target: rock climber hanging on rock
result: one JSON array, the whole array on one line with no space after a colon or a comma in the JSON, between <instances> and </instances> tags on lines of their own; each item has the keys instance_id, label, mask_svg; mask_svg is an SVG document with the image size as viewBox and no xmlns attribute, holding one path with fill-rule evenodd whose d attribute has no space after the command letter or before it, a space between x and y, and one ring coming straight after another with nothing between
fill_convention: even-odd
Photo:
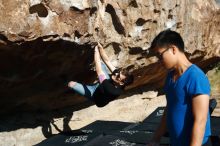
<instances>
[{"instance_id":1,"label":"rock climber hanging on rock","mask_svg":"<svg viewBox=\"0 0 220 146\"><path fill-rule=\"evenodd\" d=\"M80 83L74 81L70 81L67 86L79 94L87 98L95 103L98 107L102 107L106 105L111 101L115 99L122 94L126 86L127 86L133 83L133 76L127 69L117 68L110 62L110 60L105 51L100 43L99 42L95 49L94 55L95 67L98 79L98 82L95 83L91 85L88 85ZM109 71L112 73L108 74L108 72Z\"/></svg>"}]
</instances>

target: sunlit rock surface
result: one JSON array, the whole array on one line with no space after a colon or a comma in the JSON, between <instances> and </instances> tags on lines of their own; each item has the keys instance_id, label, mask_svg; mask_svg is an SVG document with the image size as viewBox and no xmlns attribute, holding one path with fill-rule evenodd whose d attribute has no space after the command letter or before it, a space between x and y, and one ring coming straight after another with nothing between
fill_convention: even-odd
<instances>
[{"instance_id":1,"label":"sunlit rock surface","mask_svg":"<svg viewBox=\"0 0 220 146\"><path fill-rule=\"evenodd\" d=\"M155 35L168 27L170 27L180 33L184 39L187 51L191 60L202 67L206 71L210 69L216 63L220 61L220 4L213 0L171 1L117 0L42 0L0 0L0 85L1 107L0 114L21 111L58 109L69 106L77 106L86 100L66 90L66 81L71 80L76 80L81 82L90 83L95 81L95 76L93 60L93 52L92 43L97 41L101 42L115 65L122 67L127 67L132 70L135 76L135 82L129 89L146 85L148 90L159 88L162 86L164 77L166 72L157 61L157 60L148 50L149 46Z\"/></svg>"}]
</instances>

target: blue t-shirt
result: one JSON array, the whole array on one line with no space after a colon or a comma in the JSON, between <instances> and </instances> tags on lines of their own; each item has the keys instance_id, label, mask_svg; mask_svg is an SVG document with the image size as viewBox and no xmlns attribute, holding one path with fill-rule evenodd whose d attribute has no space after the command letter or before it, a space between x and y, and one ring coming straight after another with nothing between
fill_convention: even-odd
<instances>
[{"instance_id":1,"label":"blue t-shirt","mask_svg":"<svg viewBox=\"0 0 220 146\"><path fill-rule=\"evenodd\" d=\"M171 145L174 146L188 146L190 142L192 130L193 123L192 104L192 98L196 95L201 94L205 94L210 95L210 85L208 79L201 69L199 69L196 65L192 64L176 81L173 81L172 76L173 78L174 71L170 71L167 76L167 77L164 90L165 90L167 102L167 126L170 136ZM208 115L205 132L204 136L203 143L207 142L208 138L211 134L210 125L210 114L208 114Z\"/></svg>"}]
</instances>

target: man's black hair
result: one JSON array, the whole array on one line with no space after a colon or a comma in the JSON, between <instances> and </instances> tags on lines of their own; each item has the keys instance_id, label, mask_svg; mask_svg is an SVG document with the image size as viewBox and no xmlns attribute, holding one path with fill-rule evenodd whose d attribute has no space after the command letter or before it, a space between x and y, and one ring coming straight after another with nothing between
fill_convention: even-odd
<instances>
[{"instance_id":1,"label":"man's black hair","mask_svg":"<svg viewBox=\"0 0 220 146\"><path fill-rule=\"evenodd\" d=\"M182 38L179 33L176 32L169 29L167 30L165 30L159 33L154 39L151 44L151 45L150 49L153 50L161 48L166 48L172 45L174 45L182 52L184 52L184 43Z\"/></svg>"}]
</instances>

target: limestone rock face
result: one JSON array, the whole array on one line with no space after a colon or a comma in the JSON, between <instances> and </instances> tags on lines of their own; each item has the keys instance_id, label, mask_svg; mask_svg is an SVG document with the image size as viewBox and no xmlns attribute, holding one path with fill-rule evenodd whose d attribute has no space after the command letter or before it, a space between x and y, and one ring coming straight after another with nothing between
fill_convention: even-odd
<instances>
[{"instance_id":1,"label":"limestone rock face","mask_svg":"<svg viewBox=\"0 0 220 146\"><path fill-rule=\"evenodd\" d=\"M50 110L78 104L86 100L83 98L79 98L71 92L66 92L66 81L71 80L76 80L81 82L90 83L94 82L95 78L95 73L93 67L93 49L90 44L97 41L101 42L115 65L121 67L127 67L132 70L135 76L135 83L128 88L133 88L145 85L155 88L161 87L166 72L148 50L151 42L156 35L161 31L170 27L180 33L184 39L186 48L190 58L193 62L198 64L205 70L220 60L220 4L213 0L188 0L164 1L158 0L154 1L134 0L31 0L0 0L0 78L1 114L21 110Z\"/></svg>"}]
</instances>

